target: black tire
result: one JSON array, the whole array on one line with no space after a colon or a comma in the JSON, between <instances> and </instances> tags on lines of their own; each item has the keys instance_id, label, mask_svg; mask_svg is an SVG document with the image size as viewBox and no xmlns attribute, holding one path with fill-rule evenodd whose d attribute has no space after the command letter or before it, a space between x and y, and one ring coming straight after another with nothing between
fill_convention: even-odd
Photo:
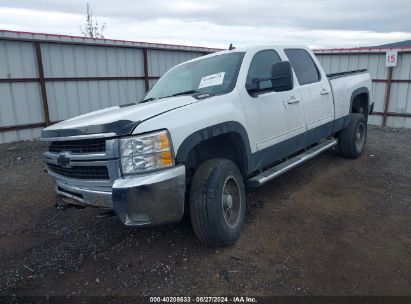
<instances>
[{"instance_id":1,"label":"black tire","mask_svg":"<svg viewBox=\"0 0 411 304\"><path fill-rule=\"evenodd\" d=\"M361 155L364 150L366 141L367 133L367 123L366 119L364 115L359 113L352 113L349 118L350 120L348 126L341 131L339 135L338 141L339 147L339 151L342 156L346 158L357 158Z\"/></svg>"},{"instance_id":2,"label":"black tire","mask_svg":"<svg viewBox=\"0 0 411 304\"><path fill-rule=\"evenodd\" d=\"M196 171L192 180L190 196L190 213L193 229L196 235L201 242L209 246L216 246L220 247L227 246L234 244L239 238L244 226L246 210L246 203L244 182L241 174L234 162L226 159L213 159L203 162Z\"/></svg>"}]
</instances>

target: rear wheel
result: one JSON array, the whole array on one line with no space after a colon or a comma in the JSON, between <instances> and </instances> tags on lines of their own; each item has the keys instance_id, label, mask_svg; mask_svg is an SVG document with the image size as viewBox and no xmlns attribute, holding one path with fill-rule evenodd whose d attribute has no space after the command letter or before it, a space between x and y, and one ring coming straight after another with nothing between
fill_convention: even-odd
<instances>
[{"instance_id":1,"label":"rear wheel","mask_svg":"<svg viewBox=\"0 0 411 304\"><path fill-rule=\"evenodd\" d=\"M191 187L190 200L190 212L191 220L195 234L202 243L211 246L228 246L234 244L238 239L244 226L246 206L245 192L243 178L238 168L232 161L225 159L215 159L206 161L199 167L194 175Z\"/></svg>"},{"instance_id":2,"label":"rear wheel","mask_svg":"<svg viewBox=\"0 0 411 304\"><path fill-rule=\"evenodd\" d=\"M352 113L350 116L350 120L348 126L340 132L339 139L339 149L340 153L343 157L350 158L357 158L363 153L366 141L367 133L367 123L366 119L364 115L359 113Z\"/></svg>"}]
</instances>

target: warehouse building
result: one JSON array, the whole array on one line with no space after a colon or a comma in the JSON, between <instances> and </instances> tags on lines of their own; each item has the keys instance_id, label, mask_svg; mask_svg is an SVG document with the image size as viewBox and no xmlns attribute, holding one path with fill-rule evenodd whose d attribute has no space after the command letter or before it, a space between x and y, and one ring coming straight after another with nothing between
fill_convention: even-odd
<instances>
[{"instance_id":1,"label":"warehouse building","mask_svg":"<svg viewBox=\"0 0 411 304\"><path fill-rule=\"evenodd\" d=\"M176 64L217 51L211 48L103 39L94 39L81 37L0 30L0 143L38 138L43 127L53 123L91 111L116 105L121 105L142 99L145 93L163 73ZM385 49L381 48L340 49L314 50L327 73L332 73L365 68L369 70L373 81L373 99L375 103L375 113L369 118L371 124L411 128L411 48ZM387 67L387 50L396 55L395 66Z\"/></svg>"},{"instance_id":2,"label":"warehouse building","mask_svg":"<svg viewBox=\"0 0 411 304\"><path fill-rule=\"evenodd\" d=\"M404 47L389 48L385 47L341 49L327 49L315 50L315 54L321 63L326 73L335 73L350 70L367 69L371 76L373 84L372 89L372 99L375 103L373 115L369 117L369 124L399 128L411 128L411 47L404 46Z\"/></svg>"},{"instance_id":3,"label":"warehouse building","mask_svg":"<svg viewBox=\"0 0 411 304\"><path fill-rule=\"evenodd\" d=\"M145 93L165 71L179 63L217 51L211 48L103 39L95 39L80 37L8 31L0 30L0 143L37 138L44 127L53 123L88 112L112 106L125 104L142 99Z\"/></svg>"}]
</instances>

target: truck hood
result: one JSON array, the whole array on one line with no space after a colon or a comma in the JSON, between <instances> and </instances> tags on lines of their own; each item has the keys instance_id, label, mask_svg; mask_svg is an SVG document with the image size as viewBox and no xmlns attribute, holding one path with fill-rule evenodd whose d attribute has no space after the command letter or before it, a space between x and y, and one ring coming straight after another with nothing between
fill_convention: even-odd
<instances>
[{"instance_id":1,"label":"truck hood","mask_svg":"<svg viewBox=\"0 0 411 304\"><path fill-rule=\"evenodd\" d=\"M153 117L172 110L189 105L199 101L191 96L176 96L152 101L145 103L120 106L116 106L92 112L63 121L43 129L41 138L45 140L50 138L87 135L103 133L109 133L113 136L118 136L131 134L135 127L140 123Z\"/></svg>"}]
</instances>

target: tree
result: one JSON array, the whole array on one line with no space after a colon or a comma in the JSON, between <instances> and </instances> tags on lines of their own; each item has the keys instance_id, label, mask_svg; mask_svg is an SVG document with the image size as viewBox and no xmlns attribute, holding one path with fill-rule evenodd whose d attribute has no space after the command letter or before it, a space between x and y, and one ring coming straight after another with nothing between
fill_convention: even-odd
<instances>
[{"instance_id":1,"label":"tree","mask_svg":"<svg viewBox=\"0 0 411 304\"><path fill-rule=\"evenodd\" d=\"M82 35L87 37L94 38L104 38L103 33L104 29L106 28L106 24L105 23L101 24L99 24L94 15L90 7L89 3L87 3L87 7L86 20L85 24L79 26L79 29Z\"/></svg>"}]
</instances>

